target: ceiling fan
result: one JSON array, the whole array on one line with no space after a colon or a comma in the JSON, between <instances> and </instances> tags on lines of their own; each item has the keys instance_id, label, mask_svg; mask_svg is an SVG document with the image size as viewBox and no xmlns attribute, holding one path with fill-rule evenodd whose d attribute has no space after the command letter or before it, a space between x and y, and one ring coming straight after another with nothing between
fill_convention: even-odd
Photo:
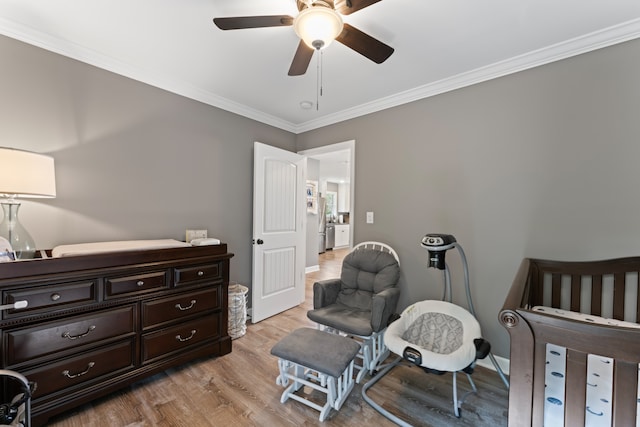
<instances>
[{"instance_id":1,"label":"ceiling fan","mask_svg":"<svg viewBox=\"0 0 640 427\"><path fill-rule=\"evenodd\" d=\"M314 52L327 47L334 39L378 64L382 63L394 52L393 48L350 25L343 22L341 15L348 15L376 3L382 0L296 0L299 13L295 18L287 15L281 15L213 18L215 25L222 30L227 30L284 26L293 26L296 33L301 39L287 75L296 76L305 74Z\"/></svg>"}]
</instances>

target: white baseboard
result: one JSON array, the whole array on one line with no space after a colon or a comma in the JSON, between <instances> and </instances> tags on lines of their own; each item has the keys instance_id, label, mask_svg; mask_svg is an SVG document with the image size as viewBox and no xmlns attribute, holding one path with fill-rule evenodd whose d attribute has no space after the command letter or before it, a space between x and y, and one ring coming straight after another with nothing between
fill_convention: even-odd
<instances>
[{"instance_id":1,"label":"white baseboard","mask_svg":"<svg viewBox=\"0 0 640 427\"><path fill-rule=\"evenodd\" d=\"M311 273L314 272L319 271L320 269L319 265L313 265L315 266L310 266L305 268L305 274Z\"/></svg>"},{"instance_id":2,"label":"white baseboard","mask_svg":"<svg viewBox=\"0 0 640 427\"><path fill-rule=\"evenodd\" d=\"M498 365L505 375L509 375L510 363L509 359L498 356L494 356ZM495 371L497 371L490 358L488 357L477 361L476 365Z\"/></svg>"}]
</instances>

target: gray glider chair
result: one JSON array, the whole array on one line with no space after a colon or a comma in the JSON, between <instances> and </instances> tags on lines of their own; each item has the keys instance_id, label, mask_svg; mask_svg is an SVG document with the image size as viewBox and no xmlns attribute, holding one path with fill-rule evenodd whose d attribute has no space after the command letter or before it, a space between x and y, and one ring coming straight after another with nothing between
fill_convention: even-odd
<instances>
[{"instance_id":1,"label":"gray glider chair","mask_svg":"<svg viewBox=\"0 0 640 427\"><path fill-rule=\"evenodd\" d=\"M358 243L344 259L340 278L324 280L314 283L313 292L314 309L307 312L308 318L316 322L321 329L351 336L361 342L361 353L362 363L357 378L358 383L368 371L372 375L377 366L390 354L383 340L384 332L395 311L401 290L397 287L400 275L399 259L395 251L388 245L377 242Z\"/></svg>"}]
</instances>

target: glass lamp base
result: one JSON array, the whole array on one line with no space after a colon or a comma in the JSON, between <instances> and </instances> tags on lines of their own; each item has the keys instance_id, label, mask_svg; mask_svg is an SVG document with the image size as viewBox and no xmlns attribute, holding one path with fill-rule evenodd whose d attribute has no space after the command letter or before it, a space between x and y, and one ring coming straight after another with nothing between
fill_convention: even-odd
<instances>
[{"instance_id":1,"label":"glass lamp base","mask_svg":"<svg viewBox=\"0 0 640 427\"><path fill-rule=\"evenodd\" d=\"M16 256L16 259L31 259L35 257L36 252L34 239L31 236L18 220L18 213L21 203L13 201L14 202L3 202L1 203L4 214L4 218L0 226L0 235L9 241Z\"/></svg>"}]
</instances>

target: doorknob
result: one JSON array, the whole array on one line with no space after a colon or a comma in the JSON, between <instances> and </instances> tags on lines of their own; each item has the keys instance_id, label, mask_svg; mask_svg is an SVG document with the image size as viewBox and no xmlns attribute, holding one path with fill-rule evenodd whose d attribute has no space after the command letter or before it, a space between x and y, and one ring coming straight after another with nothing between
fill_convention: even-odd
<instances>
[{"instance_id":1,"label":"doorknob","mask_svg":"<svg viewBox=\"0 0 640 427\"><path fill-rule=\"evenodd\" d=\"M257 242L254 238L253 243L254 244L258 243L256 244L261 245L265 242L261 239L258 239Z\"/></svg>"}]
</instances>

